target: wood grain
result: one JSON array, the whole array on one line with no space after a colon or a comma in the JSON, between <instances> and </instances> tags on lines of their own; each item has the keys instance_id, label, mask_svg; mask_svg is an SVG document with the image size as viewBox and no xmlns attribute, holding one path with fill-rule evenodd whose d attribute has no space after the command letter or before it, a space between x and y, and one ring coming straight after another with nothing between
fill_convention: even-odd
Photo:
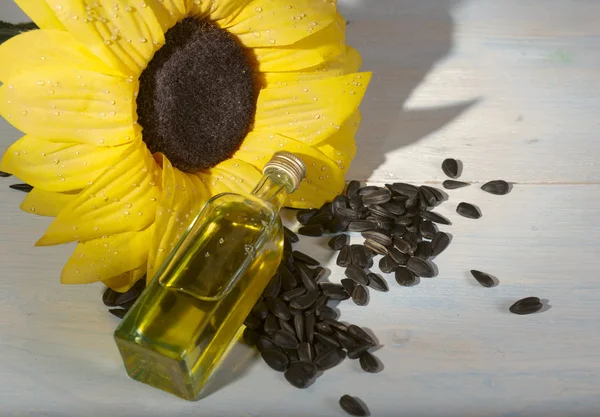
<instances>
[{"instance_id":1,"label":"wood grain","mask_svg":"<svg viewBox=\"0 0 600 417\"><path fill-rule=\"evenodd\" d=\"M348 177L379 183L406 180L417 183L443 181L440 163L448 155L462 159L465 167L462 178L478 184L449 193L451 199L437 210L452 220L453 244L436 261L441 274L412 288L399 288L389 276L390 293L372 293L367 307L341 304L342 319L371 328L382 346L375 352L386 368L376 376L362 372L357 362L348 360L325 374L307 390L295 390L240 344L215 380L214 393L198 403L189 403L127 379L111 334L117 322L100 302L101 285L61 286L57 278L73 246L38 248L32 246L51 220L20 212L18 206L24 195L7 187L15 178L0 180L0 416L126 416L263 417L342 416L337 401L342 394L360 395L375 416L448 417L595 417L600 415L600 238L600 148L597 144L600 108L600 3L593 0L368 0L339 1L349 22L349 42L363 53L364 67L375 72L364 106L364 121L359 134L359 151ZM520 317L507 312L513 301L532 294L546 300L550 308L542 313ZM326 240L305 238L299 247L332 267L332 282L343 276L334 265L331 252L317 250ZM483 193L477 185L499 177L517 183L509 195L500 197ZM477 221L460 218L453 212L460 200L478 204L484 216ZM473 267L490 273L500 279L499 287L488 289L479 286L468 272ZM0 152L20 135L3 120L0 124ZM2 15L16 16L13 6L0 4Z\"/></svg>"}]
</instances>

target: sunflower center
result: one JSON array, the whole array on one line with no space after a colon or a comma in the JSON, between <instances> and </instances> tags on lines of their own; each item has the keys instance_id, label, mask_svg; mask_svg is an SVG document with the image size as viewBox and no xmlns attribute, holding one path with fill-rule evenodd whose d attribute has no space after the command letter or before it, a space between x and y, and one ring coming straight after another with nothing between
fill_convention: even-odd
<instances>
[{"instance_id":1,"label":"sunflower center","mask_svg":"<svg viewBox=\"0 0 600 417\"><path fill-rule=\"evenodd\" d=\"M140 86L137 102L138 121L143 129L143 138L150 151L164 153L175 167L183 171L192 172L209 168L230 157L239 147L249 130L254 118L256 104L252 69L244 51L231 34L208 21L185 17L167 32L165 45L157 51L140 78Z\"/></svg>"}]
</instances>

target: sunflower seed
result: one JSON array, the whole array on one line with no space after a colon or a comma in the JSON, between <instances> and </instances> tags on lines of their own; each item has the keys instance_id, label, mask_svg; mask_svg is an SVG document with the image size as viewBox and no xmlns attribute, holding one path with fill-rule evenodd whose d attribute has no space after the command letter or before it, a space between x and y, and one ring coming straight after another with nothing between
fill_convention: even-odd
<instances>
[{"instance_id":1,"label":"sunflower seed","mask_svg":"<svg viewBox=\"0 0 600 417\"><path fill-rule=\"evenodd\" d=\"M393 184L386 184L386 186L390 191L396 195L400 195L405 196L412 197L416 196L419 190L416 186L410 184L402 183L395 183Z\"/></svg>"},{"instance_id":2,"label":"sunflower seed","mask_svg":"<svg viewBox=\"0 0 600 417\"><path fill-rule=\"evenodd\" d=\"M272 314L269 314L265 320L263 324L263 328L265 333L271 336L277 331L280 329L277 317Z\"/></svg>"},{"instance_id":3,"label":"sunflower seed","mask_svg":"<svg viewBox=\"0 0 600 417\"><path fill-rule=\"evenodd\" d=\"M302 389L307 387L316 374L317 370L316 365L309 362L297 362L290 365L287 370L284 374L285 379L292 385L297 388Z\"/></svg>"},{"instance_id":4,"label":"sunflower seed","mask_svg":"<svg viewBox=\"0 0 600 417\"><path fill-rule=\"evenodd\" d=\"M383 245L373 240L369 239L367 239L364 243L365 247L377 254L384 255L388 254L388 249Z\"/></svg>"},{"instance_id":5,"label":"sunflower seed","mask_svg":"<svg viewBox=\"0 0 600 417\"><path fill-rule=\"evenodd\" d=\"M294 326L290 323L288 321L279 319L279 323L281 330L282 330L294 335L295 336L296 334Z\"/></svg>"},{"instance_id":6,"label":"sunflower seed","mask_svg":"<svg viewBox=\"0 0 600 417\"><path fill-rule=\"evenodd\" d=\"M318 297L313 306L313 307L315 310L320 308L324 306L327 302L329 297L325 294Z\"/></svg>"},{"instance_id":7,"label":"sunflower seed","mask_svg":"<svg viewBox=\"0 0 600 417\"><path fill-rule=\"evenodd\" d=\"M292 251L292 244L287 237L284 236L284 251Z\"/></svg>"},{"instance_id":8,"label":"sunflower seed","mask_svg":"<svg viewBox=\"0 0 600 417\"><path fill-rule=\"evenodd\" d=\"M479 284L487 288L494 287L496 284L495 280L488 274L477 270L472 270L470 271L472 275L475 278Z\"/></svg>"},{"instance_id":9,"label":"sunflower seed","mask_svg":"<svg viewBox=\"0 0 600 417\"><path fill-rule=\"evenodd\" d=\"M358 181L351 181L348 185L346 189L346 197L351 198L357 195L359 191L360 187L360 182Z\"/></svg>"},{"instance_id":10,"label":"sunflower seed","mask_svg":"<svg viewBox=\"0 0 600 417\"><path fill-rule=\"evenodd\" d=\"M297 339L294 334L287 332L283 330L278 330L273 334L272 339L275 344L280 347L286 349L297 349L299 344Z\"/></svg>"},{"instance_id":11,"label":"sunflower seed","mask_svg":"<svg viewBox=\"0 0 600 417\"><path fill-rule=\"evenodd\" d=\"M268 317L269 310L265 302L261 300L256 303L252 309L252 314L258 318L262 320L266 319L267 315Z\"/></svg>"},{"instance_id":12,"label":"sunflower seed","mask_svg":"<svg viewBox=\"0 0 600 417\"><path fill-rule=\"evenodd\" d=\"M360 220L358 221L350 221L350 222L347 227L347 231L352 232L361 232L375 229L377 225L369 221L364 221Z\"/></svg>"},{"instance_id":13,"label":"sunflower seed","mask_svg":"<svg viewBox=\"0 0 600 417\"><path fill-rule=\"evenodd\" d=\"M482 217L481 211L475 206L469 203L461 202L457 207L456 212L460 215L467 218L472 219L478 219Z\"/></svg>"},{"instance_id":14,"label":"sunflower seed","mask_svg":"<svg viewBox=\"0 0 600 417\"><path fill-rule=\"evenodd\" d=\"M398 264L392 260L392 259L389 255L385 255L387 256L382 257L379 262L379 267L380 271L387 274L393 272L398 268Z\"/></svg>"},{"instance_id":15,"label":"sunflower seed","mask_svg":"<svg viewBox=\"0 0 600 417\"><path fill-rule=\"evenodd\" d=\"M406 226L410 226L413 222L413 221L412 217L407 216L405 215L406 216L401 216L396 218L395 223L397 225Z\"/></svg>"},{"instance_id":16,"label":"sunflower seed","mask_svg":"<svg viewBox=\"0 0 600 417\"><path fill-rule=\"evenodd\" d=\"M372 215L382 218L393 219L395 219L396 215L390 212L385 209L380 205L372 205L368 208Z\"/></svg>"},{"instance_id":17,"label":"sunflower seed","mask_svg":"<svg viewBox=\"0 0 600 417\"><path fill-rule=\"evenodd\" d=\"M412 272L416 275L420 277L426 278L430 278L435 277L436 273L435 269L431 263L426 260L416 257L411 257L407 263L406 268Z\"/></svg>"},{"instance_id":18,"label":"sunflower seed","mask_svg":"<svg viewBox=\"0 0 600 417\"><path fill-rule=\"evenodd\" d=\"M349 293L345 290L343 286L334 283L324 282L319 284L321 291L328 297L332 300L344 300L350 298Z\"/></svg>"},{"instance_id":19,"label":"sunflower seed","mask_svg":"<svg viewBox=\"0 0 600 417\"><path fill-rule=\"evenodd\" d=\"M124 317L128 310L127 310L120 308L116 308L114 309L108 309L109 313L116 317L121 319Z\"/></svg>"},{"instance_id":20,"label":"sunflower seed","mask_svg":"<svg viewBox=\"0 0 600 417\"><path fill-rule=\"evenodd\" d=\"M443 161L442 165L442 169L445 175L451 178L455 179L459 177L459 165L458 161L454 159L448 158Z\"/></svg>"},{"instance_id":21,"label":"sunflower seed","mask_svg":"<svg viewBox=\"0 0 600 417\"><path fill-rule=\"evenodd\" d=\"M309 313L311 314L305 315L304 321L305 327L305 334L307 342L312 343L313 343L314 338L314 334L316 319L314 313Z\"/></svg>"},{"instance_id":22,"label":"sunflower seed","mask_svg":"<svg viewBox=\"0 0 600 417\"><path fill-rule=\"evenodd\" d=\"M318 213L318 210L314 209L308 209L306 210L300 210L296 213L296 217L299 223L303 225L307 225L310 219Z\"/></svg>"},{"instance_id":23,"label":"sunflower seed","mask_svg":"<svg viewBox=\"0 0 600 417\"><path fill-rule=\"evenodd\" d=\"M418 244L417 249L415 252L415 257L425 260L430 259L428 258L432 257L433 251L431 242L423 241Z\"/></svg>"},{"instance_id":24,"label":"sunflower seed","mask_svg":"<svg viewBox=\"0 0 600 417\"><path fill-rule=\"evenodd\" d=\"M420 223L419 230L422 236L423 237L427 239L433 239L436 234L438 230L437 226L432 222L428 220Z\"/></svg>"},{"instance_id":25,"label":"sunflower seed","mask_svg":"<svg viewBox=\"0 0 600 417\"><path fill-rule=\"evenodd\" d=\"M508 310L514 314L523 315L531 314L536 312L542 309L543 305L538 297L528 297L520 300L514 303Z\"/></svg>"},{"instance_id":26,"label":"sunflower seed","mask_svg":"<svg viewBox=\"0 0 600 417\"><path fill-rule=\"evenodd\" d=\"M314 361L314 362L317 367L317 369L322 371L330 369L338 365L345 359L346 355L345 351L340 348L334 348L318 354Z\"/></svg>"},{"instance_id":27,"label":"sunflower seed","mask_svg":"<svg viewBox=\"0 0 600 417\"><path fill-rule=\"evenodd\" d=\"M446 233L442 232L438 232L432 241L432 256L437 256L443 252L447 248L450 243L450 237Z\"/></svg>"},{"instance_id":28,"label":"sunflower seed","mask_svg":"<svg viewBox=\"0 0 600 417\"><path fill-rule=\"evenodd\" d=\"M116 301L119 295L119 293L115 291L110 288L107 288L104 292L102 298L103 304L108 307L115 307L117 306Z\"/></svg>"},{"instance_id":29,"label":"sunflower seed","mask_svg":"<svg viewBox=\"0 0 600 417\"><path fill-rule=\"evenodd\" d=\"M338 321L334 318L324 318L323 321L325 323L334 329L345 332L346 331L348 326L343 323Z\"/></svg>"},{"instance_id":30,"label":"sunflower seed","mask_svg":"<svg viewBox=\"0 0 600 417\"><path fill-rule=\"evenodd\" d=\"M275 345L271 339L263 335L262 335L257 338L256 345L257 349L261 352L269 350L277 350L280 348L276 345Z\"/></svg>"},{"instance_id":31,"label":"sunflower seed","mask_svg":"<svg viewBox=\"0 0 600 417\"><path fill-rule=\"evenodd\" d=\"M255 346L257 341L259 337L259 333L258 332L254 330L249 328L245 328L243 332L242 338L245 343L251 346Z\"/></svg>"},{"instance_id":32,"label":"sunflower seed","mask_svg":"<svg viewBox=\"0 0 600 417\"><path fill-rule=\"evenodd\" d=\"M404 239L405 238L393 238L393 244L395 249L396 249L402 253L407 254L412 254L415 249L412 242Z\"/></svg>"},{"instance_id":33,"label":"sunflower seed","mask_svg":"<svg viewBox=\"0 0 600 417\"><path fill-rule=\"evenodd\" d=\"M262 323L260 319L254 315L250 314L246 318L243 323L246 327L255 330L259 328Z\"/></svg>"},{"instance_id":34,"label":"sunflower seed","mask_svg":"<svg viewBox=\"0 0 600 417\"><path fill-rule=\"evenodd\" d=\"M303 284L309 292L317 293L318 289L317 284L313 281L312 276L312 271L302 264L298 264L297 267L299 270L301 280Z\"/></svg>"},{"instance_id":35,"label":"sunflower seed","mask_svg":"<svg viewBox=\"0 0 600 417\"><path fill-rule=\"evenodd\" d=\"M334 335L336 339L344 349L351 349L355 347L357 343L356 342L356 341L345 332L337 329L333 329Z\"/></svg>"},{"instance_id":36,"label":"sunflower seed","mask_svg":"<svg viewBox=\"0 0 600 417\"><path fill-rule=\"evenodd\" d=\"M359 402L354 398L348 395L343 395L339 401L340 406L344 411L350 415L359 417L363 417L369 415L368 410Z\"/></svg>"},{"instance_id":37,"label":"sunflower seed","mask_svg":"<svg viewBox=\"0 0 600 417\"><path fill-rule=\"evenodd\" d=\"M442 184L442 185L445 189L452 190L462 188L470 185L470 183L452 180L445 180Z\"/></svg>"},{"instance_id":38,"label":"sunflower seed","mask_svg":"<svg viewBox=\"0 0 600 417\"><path fill-rule=\"evenodd\" d=\"M349 278L362 285L368 285L368 279L367 274L364 269L359 266L355 264L351 264L346 268L345 273L346 277Z\"/></svg>"},{"instance_id":39,"label":"sunflower seed","mask_svg":"<svg viewBox=\"0 0 600 417\"><path fill-rule=\"evenodd\" d=\"M326 346L334 347L334 348L338 347L342 347L341 346L337 340L333 337L330 335L333 335L333 330L329 329L331 330L329 335L324 333L317 332L315 335L316 339L322 344Z\"/></svg>"},{"instance_id":40,"label":"sunflower seed","mask_svg":"<svg viewBox=\"0 0 600 417\"><path fill-rule=\"evenodd\" d=\"M318 224L316 225L310 225L299 228L298 233L298 234L306 236L317 237L322 236L323 232L324 232L324 228L322 225Z\"/></svg>"},{"instance_id":41,"label":"sunflower seed","mask_svg":"<svg viewBox=\"0 0 600 417\"><path fill-rule=\"evenodd\" d=\"M293 327L295 331L295 333L299 341L302 342L305 340L305 329L304 316L303 314L299 314L294 316L294 325Z\"/></svg>"},{"instance_id":42,"label":"sunflower seed","mask_svg":"<svg viewBox=\"0 0 600 417\"><path fill-rule=\"evenodd\" d=\"M348 294L352 294L353 291L355 286L357 285L354 281L348 278L345 278L340 281L344 289Z\"/></svg>"},{"instance_id":43,"label":"sunflower seed","mask_svg":"<svg viewBox=\"0 0 600 417\"><path fill-rule=\"evenodd\" d=\"M320 265L320 262L316 260L308 255L307 255L302 252L298 251L294 251L292 252L294 259L295 259L307 265L312 266L316 266Z\"/></svg>"},{"instance_id":44,"label":"sunflower seed","mask_svg":"<svg viewBox=\"0 0 600 417\"><path fill-rule=\"evenodd\" d=\"M432 221L430 222L446 225L451 225L452 223L447 219L439 214L435 212L428 211L424 211L421 213L421 217L425 220Z\"/></svg>"},{"instance_id":45,"label":"sunflower seed","mask_svg":"<svg viewBox=\"0 0 600 417\"><path fill-rule=\"evenodd\" d=\"M374 373L378 372L379 368L379 363L377 359L369 352L364 352L361 356L359 360L360 366L365 372Z\"/></svg>"},{"instance_id":46,"label":"sunflower seed","mask_svg":"<svg viewBox=\"0 0 600 417\"><path fill-rule=\"evenodd\" d=\"M352 196L354 197L349 198L349 207L352 209L357 210L362 208L363 206L362 200L362 196L358 195Z\"/></svg>"},{"instance_id":47,"label":"sunflower seed","mask_svg":"<svg viewBox=\"0 0 600 417\"><path fill-rule=\"evenodd\" d=\"M370 287L378 291L386 292L390 290L389 289L387 282L378 274L373 273L369 273L368 275L369 279L369 287Z\"/></svg>"},{"instance_id":48,"label":"sunflower seed","mask_svg":"<svg viewBox=\"0 0 600 417\"><path fill-rule=\"evenodd\" d=\"M392 247L389 252L389 256L396 264L401 265L406 265L406 264L410 258L410 255L401 252L400 250L395 247Z\"/></svg>"},{"instance_id":49,"label":"sunflower seed","mask_svg":"<svg viewBox=\"0 0 600 417\"><path fill-rule=\"evenodd\" d=\"M406 210L405 207L405 200L400 201L402 202L395 201L386 203L381 206L384 209L395 216L400 216L404 214Z\"/></svg>"},{"instance_id":50,"label":"sunflower seed","mask_svg":"<svg viewBox=\"0 0 600 417\"><path fill-rule=\"evenodd\" d=\"M361 285L357 285L354 290L352 294L352 299L354 303L360 306L364 306L368 304L369 298L369 296L367 288Z\"/></svg>"},{"instance_id":51,"label":"sunflower seed","mask_svg":"<svg viewBox=\"0 0 600 417\"><path fill-rule=\"evenodd\" d=\"M350 350L348 350L347 355L349 359L357 359L364 353L373 346L372 344L368 343L362 343L355 346L355 347Z\"/></svg>"},{"instance_id":52,"label":"sunflower seed","mask_svg":"<svg viewBox=\"0 0 600 417\"><path fill-rule=\"evenodd\" d=\"M299 237L292 231L288 228L284 226L284 235L288 238L291 243L296 243L299 241Z\"/></svg>"},{"instance_id":53,"label":"sunflower seed","mask_svg":"<svg viewBox=\"0 0 600 417\"><path fill-rule=\"evenodd\" d=\"M418 210L419 208L420 202L421 200L419 194L416 195L407 199L405 203L406 210L405 215L409 216L410 210L411 209Z\"/></svg>"},{"instance_id":54,"label":"sunflower seed","mask_svg":"<svg viewBox=\"0 0 600 417\"><path fill-rule=\"evenodd\" d=\"M408 287L414 285L416 281L416 277L415 276L411 271L404 267L400 267L402 268L398 268L395 272L395 278L397 283L402 286Z\"/></svg>"},{"instance_id":55,"label":"sunflower seed","mask_svg":"<svg viewBox=\"0 0 600 417\"><path fill-rule=\"evenodd\" d=\"M498 195L505 195L509 193L511 188L510 184L503 180L494 180L487 183L481 186L482 190L491 194Z\"/></svg>"},{"instance_id":56,"label":"sunflower seed","mask_svg":"<svg viewBox=\"0 0 600 417\"><path fill-rule=\"evenodd\" d=\"M376 344L375 340L366 332L361 328L355 325L351 325L347 327L347 333L355 339L363 343L366 343L375 346Z\"/></svg>"},{"instance_id":57,"label":"sunflower seed","mask_svg":"<svg viewBox=\"0 0 600 417\"><path fill-rule=\"evenodd\" d=\"M359 195L364 196L380 190L381 188L382 187L374 186L365 186L360 189L358 193Z\"/></svg>"},{"instance_id":58,"label":"sunflower seed","mask_svg":"<svg viewBox=\"0 0 600 417\"><path fill-rule=\"evenodd\" d=\"M335 236L329 240L328 245L332 250L339 250L349 243L350 239L348 235L342 234Z\"/></svg>"},{"instance_id":59,"label":"sunflower seed","mask_svg":"<svg viewBox=\"0 0 600 417\"><path fill-rule=\"evenodd\" d=\"M282 265L286 267L291 271L289 272L293 272L295 268L293 264L294 260L293 256L291 252L292 251L284 251L283 258L281 265Z\"/></svg>"},{"instance_id":60,"label":"sunflower seed","mask_svg":"<svg viewBox=\"0 0 600 417\"><path fill-rule=\"evenodd\" d=\"M327 226L327 229L332 233L338 233L342 232L346 230L351 220L350 218L338 215L335 215L331 221Z\"/></svg>"},{"instance_id":61,"label":"sunflower seed","mask_svg":"<svg viewBox=\"0 0 600 417\"><path fill-rule=\"evenodd\" d=\"M324 278L328 271L328 270L320 266L316 267L318 268L313 269L312 274L312 278L314 282L317 282Z\"/></svg>"},{"instance_id":62,"label":"sunflower seed","mask_svg":"<svg viewBox=\"0 0 600 417\"><path fill-rule=\"evenodd\" d=\"M341 267L345 267L349 266L352 262L352 251L350 245L345 245L347 246L342 247L338 255L336 262L337 265Z\"/></svg>"},{"instance_id":63,"label":"sunflower seed","mask_svg":"<svg viewBox=\"0 0 600 417\"><path fill-rule=\"evenodd\" d=\"M339 208L335 211L337 215L342 217L347 218L352 221L358 220L359 218L359 213L357 210L350 208Z\"/></svg>"},{"instance_id":64,"label":"sunflower seed","mask_svg":"<svg viewBox=\"0 0 600 417\"><path fill-rule=\"evenodd\" d=\"M435 197L438 203L439 203L443 202L446 198L446 196L443 192L438 189L434 187L424 185L419 188L424 189L432 193Z\"/></svg>"},{"instance_id":65,"label":"sunflower seed","mask_svg":"<svg viewBox=\"0 0 600 417\"><path fill-rule=\"evenodd\" d=\"M360 245L351 245L352 257L352 263L361 267L362 268L367 268L369 264L369 257L366 251L364 246Z\"/></svg>"},{"instance_id":66,"label":"sunflower seed","mask_svg":"<svg viewBox=\"0 0 600 417\"><path fill-rule=\"evenodd\" d=\"M19 191L25 192L28 193L33 189L33 186L29 185L30 184L18 183L20 184L15 184L9 185L9 188ZM111 313L114 315L118 317L120 316L116 315L121 313L114 314L116 313Z\"/></svg>"},{"instance_id":67,"label":"sunflower seed","mask_svg":"<svg viewBox=\"0 0 600 417\"><path fill-rule=\"evenodd\" d=\"M287 305L280 299L276 298L274 299L267 299L266 303L271 313L273 313L277 317L284 320L288 320L292 317L289 309Z\"/></svg>"},{"instance_id":68,"label":"sunflower seed","mask_svg":"<svg viewBox=\"0 0 600 417\"><path fill-rule=\"evenodd\" d=\"M332 213L328 211L324 211L314 216L309 220L308 225L320 225L325 226L333 219L333 215Z\"/></svg>"},{"instance_id":69,"label":"sunflower seed","mask_svg":"<svg viewBox=\"0 0 600 417\"><path fill-rule=\"evenodd\" d=\"M294 299L295 298L300 296L306 293L306 288L301 287L297 287L297 288L292 289L281 294L281 299L286 302L288 302Z\"/></svg>"},{"instance_id":70,"label":"sunflower seed","mask_svg":"<svg viewBox=\"0 0 600 417\"><path fill-rule=\"evenodd\" d=\"M428 188L422 186L420 189L419 193L420 201L422 201L422 208L433 207L437 204L438 201L436 197L432 191Z\"/></svg>"},{"instance_id":71,"label":"sunflower seed","mask_svg":"<svg viewBox=\"0 0 600 417\"><path fill-rule=\"evenodd\" d=\"M327 335L331 335L334 333L332 328L326 323L323 322L319 322L315 324L315 331L322 334Z\"/></svg>"},{"instance_id":72,"label":"sunflower seed","mask_svg":"<svg viewBox=\"0 0 600 417\"><path fill-rule=\"evenodd\" d=\"M312 306L318 297L318 293L314 292L308 292L308 293L295 299L290 302L290 307L298 309L303 310L307 309Z\"/></svg>"},{"instance_id":73,"label":"sunflower seed","mask_svg":"<svg viewBox=\"0 0 600 417\"><path fill-rule=\"evenodd\" d=\"M338 316L337 312L332 308L328 306L323 306L316 311L317 315L323 319L336 319Z\"/></svg>"},{"instance_id":74,"label":"sunflower seed","mask_svg":"<svg viewBox=\"0 0 600 417\"><path fill-rule=\"evenodd\" d=\"M263 296L267 299L272 299L277 297L281 289L282 280L280 275L276 274L271 280L263 292Z\"/></svg>"},{"instance_id":75,"label":"sunflower seed","mask_svg":"<svg viewBox=\"0 0 600 417\"><path fill-rule=\"evenodd\" d=\"M6 178L4 177L9 177L13 174L6 173L8 172L0 171L0 177Z\"/></svg>"},{"instance_id":76,"label":"sunflower seed","mask_svg":"<svg viewBox=\"0 0 600 417\"><path fill-rule=\"evenodd\" d=\"M289 363L289 359L284 353L279 350L266 350L261 352L261 356L265 363L270 367L275 370L280 372L284 372L287 370Z\"/></svg>"},{"instance_id":77,"label":"sunflower seed","mask_svg":"<svg viewBox=\"0 0 600 417\"><path fill-rule=\"evenodd\" d=\"M301 361L308 362L312 362L314 355L314 350L312 346L312 345L307 342L304 342L299 344L298 351L298 356L300 360Z\"/></svg>"}]
</instances>

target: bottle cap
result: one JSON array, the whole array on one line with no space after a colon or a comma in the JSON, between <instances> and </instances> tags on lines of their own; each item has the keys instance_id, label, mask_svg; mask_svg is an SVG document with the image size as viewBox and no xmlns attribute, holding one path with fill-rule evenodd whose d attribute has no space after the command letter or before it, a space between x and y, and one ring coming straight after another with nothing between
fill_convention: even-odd
<instances>
[{"instance_id":1,"label":"bottle cap","mask_svg":"<svg viewBox=\"0 0 600 417\"><path fill-rule=\"evenodd\" d=\"M263 173L265 173L269 169L275 169L283 171L288 174L293 183L293 190L290 192L297 190L306 173L306 167L303 161L299 157L292 153L284 151L281 151L274 154L270 161L264 166Z\"/></svg>"}]
</instances>

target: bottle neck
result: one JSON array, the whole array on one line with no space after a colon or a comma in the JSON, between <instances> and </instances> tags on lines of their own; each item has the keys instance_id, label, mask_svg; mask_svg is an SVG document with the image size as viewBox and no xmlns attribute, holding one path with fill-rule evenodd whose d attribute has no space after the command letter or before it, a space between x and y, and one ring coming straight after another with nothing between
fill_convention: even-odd
<instances>
[{"instance_id":1,"label":"bottle neck","mask_svg":"<svg viewBox=\"0 0 600 417\"><path fill-rule=\"evenodd\" d=\"M287 173L276 169L269 169L263 176L252 192L252 194L265 201L269 202L278 211L281 209L289 194L293 188L293 184L291 179Z\"/></svg>"}]
</instances>

